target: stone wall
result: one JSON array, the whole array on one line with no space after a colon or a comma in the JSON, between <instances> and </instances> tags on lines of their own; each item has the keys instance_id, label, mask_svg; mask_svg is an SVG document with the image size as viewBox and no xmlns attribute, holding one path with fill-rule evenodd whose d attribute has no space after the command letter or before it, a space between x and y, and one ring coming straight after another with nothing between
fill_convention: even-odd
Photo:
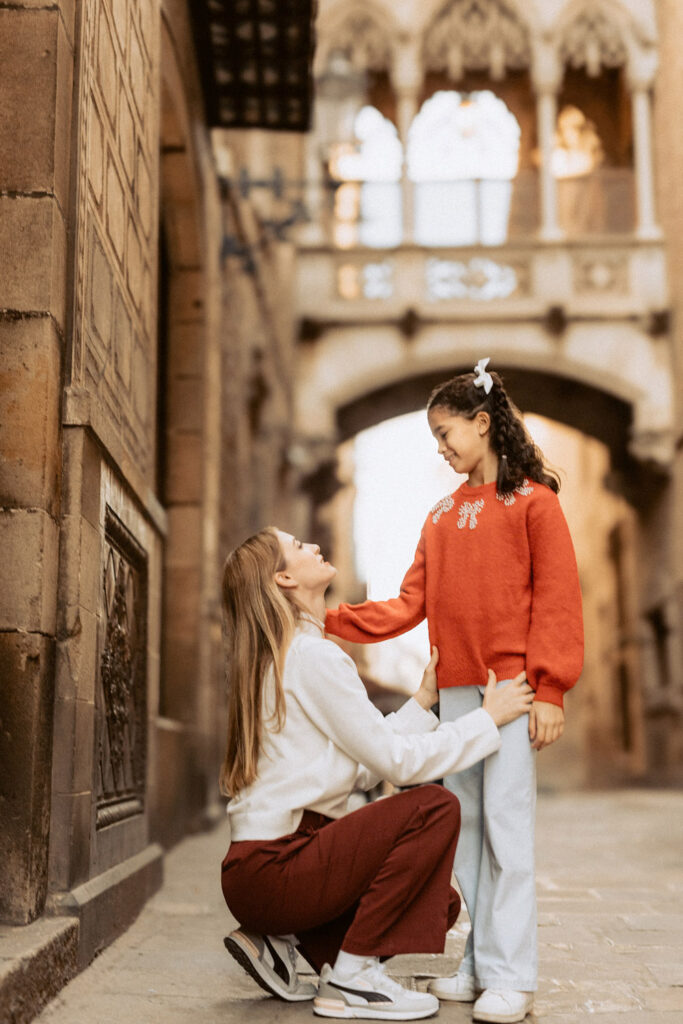
<instances>
[{"instance_id":1,"label":"stone wall","mask_svg":"<svg viewBox=\"0 0 683 1024\"><path fill-rule=\"evenodd\" d=\"M156 346L157 178L159 115L159 7L155 2L121 4L90 0L81 6L80 77L77 93L78 136L73 157L77 166L72 331L66 384L65 421L70 426L90 426L142 495L153 483Z\"/></svg>"},{"instance_id":2,"label":"stone wall","mask_svg":"<svg viewBox=\"0 0 683 1024\"><path fill-rule=\"evenodd\" d=\"M293 479L288 461L293 337L291 301L292 248L267 234L253 198L222 198L194 53L191 5L184 0L65 0L60 5L4 4L0 13L0 293L2 493L0 574L0 651L3 693L0 851L6 868L0 887L0 918L21 924L47 911L78 917L80 965L124 928L160 881L162 849L219 813L217 774L222 755L224 686L219 573L227 550L267 521L286 522ZM260 142L234 141L247 165L259 147L295 176L301 144L292 135L281 149L263 133ZM252 254L250 263L222 254L224 234L242 235Z\"/></svg>"},{"instance_id":3,"label":"stone wall","mask_svg":"<svg viewBox=\"0 0 683 1024\"><path fill-rule=\"evenodd\" d=\"M0 577L3 581L0 603L0 673L3 691L0 736L0 857L4 866L0 890L0 916L16 923L30 920L41 912L47 890L47 843L50 820L50 783L59 536L61 457L60 406L67 331L67 242L70 175L69 145L75 38L74 3L65 0L46 6L6 2L0 11L0 354L2 369L0 392L0 443L2 455L0 490Z\"/></svg>"},{"instance_id":4,"label":"stone wall","mask_svg":"<svg viewBox=\"0 0 683 1024\"><path fill-rule=\"evenodd\" d=\"M156 716L158 687L161 556L165 516L154 495L157 334L156 323L158 109L159 105L159 11L156 4L118 4L88 0L81 6L78 24L79 79L74 88L73 183L71 214L71 288L62 419L64 432L55 697L55 746L52 777L53 809L50 842L51 906L62 908L66 893L142 851L147 845L148 718Z\"/></svg>"}]
</instances>

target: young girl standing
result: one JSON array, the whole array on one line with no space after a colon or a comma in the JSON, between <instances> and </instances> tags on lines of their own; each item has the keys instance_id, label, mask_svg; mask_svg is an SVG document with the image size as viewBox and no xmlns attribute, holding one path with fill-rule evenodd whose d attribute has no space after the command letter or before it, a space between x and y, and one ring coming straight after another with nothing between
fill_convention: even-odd
<instances>
[{"instance_id":1,"label":"young girl standing","mask_svg":"<svg viewBox=\"0 0 683 1024\"><path fill-rule=\"evenodd\" d=\"M445 777L445 786L461 800L462 830L454 867L473 924L457 975L433 982L430 990L440 998L473 1003L474 1020L503 1023L521 1021L531 1008L537 983L536 899L534 870L535 752L560 738L564 725L563 696L580 675L583 655L581 600L576 561L567 525L557 498L559 480L546 466L496 373L486 372L488 359L479 361L473 373L460 375L435 388L427 404L428 419L441 456L468 480L429 511L412 565L405 576L398 599L342 606L327 613L326 630L353 642L370 643L398 636L427 617L431 644L439 647L440 659L437 671L442 721L454 721L481 705L488 666L503 684L524 669L536 695L529 716L503 727L500 750L466 771Z\"/></svg>"}]
</instances>

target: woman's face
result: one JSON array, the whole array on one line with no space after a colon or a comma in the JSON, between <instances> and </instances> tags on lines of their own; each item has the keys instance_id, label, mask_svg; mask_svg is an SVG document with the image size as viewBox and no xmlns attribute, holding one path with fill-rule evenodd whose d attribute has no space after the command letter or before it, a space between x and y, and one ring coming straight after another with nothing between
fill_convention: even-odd
<instances>
[{"instance_id":1,"label":"woman's face","mask_svg":"<svg viewBox=\"0 0 683 1024\"><path fill-rule=\"evenodd\" d=\"M286 565L285 573L297 587L309 592L324 591L337 573L337 569L323 558L319 546L311 543L303 543L292 535L277 529L277 535Z\"/></svg>"}]
</instances>

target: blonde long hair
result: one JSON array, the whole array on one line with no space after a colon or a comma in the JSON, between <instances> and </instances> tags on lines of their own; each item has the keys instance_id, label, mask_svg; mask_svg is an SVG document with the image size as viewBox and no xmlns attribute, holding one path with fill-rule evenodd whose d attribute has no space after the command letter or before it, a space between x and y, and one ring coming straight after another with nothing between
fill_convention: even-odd
<instances>
[{"instance_id":1,"label":"blonde long hair","mask_svg":"<svg viewBox=\"0 0 683 1024\"><path fill-rule=\"evenodd\" d=\"M275 581L275 573L285 570L286 564L275 529L268 526L252 536L230 553L224 565L222 590L226 619L228 654L228 718L226 752L220 775L220 786L223 794L232 797L255 780L261 743L263 682L268 669L272 666L275 683L275 706L273 718L279 731L284 724L285 700L282 679L285 657L299 618L299 609L283 592Z\"/></svg>"}]
</instances>

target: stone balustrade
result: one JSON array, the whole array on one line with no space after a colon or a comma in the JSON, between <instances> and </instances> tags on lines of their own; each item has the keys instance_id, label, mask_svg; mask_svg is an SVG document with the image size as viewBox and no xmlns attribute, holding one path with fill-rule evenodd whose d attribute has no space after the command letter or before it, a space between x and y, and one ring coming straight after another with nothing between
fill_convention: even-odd
<instances>
[{"instance_id":1,"label":"stone balustrade","mask_svg":"<svg viewBox=\"0 0 683 1024\"><path fill-rule=\"evenodd\" d=\"M565 318L623 319L644 318L654 330L668 301L663 247L659 243L613 237L605 239L548 242L524 241L494 247L480 246L435 249L406 246L381 251L358 247L344 251L327 246L301 247L298 258L298 309L301 316L318 324L399 320L411 309L423 321L537 319L550 315L550 328L560 331Z\"/></svg>"}]
</instances>

